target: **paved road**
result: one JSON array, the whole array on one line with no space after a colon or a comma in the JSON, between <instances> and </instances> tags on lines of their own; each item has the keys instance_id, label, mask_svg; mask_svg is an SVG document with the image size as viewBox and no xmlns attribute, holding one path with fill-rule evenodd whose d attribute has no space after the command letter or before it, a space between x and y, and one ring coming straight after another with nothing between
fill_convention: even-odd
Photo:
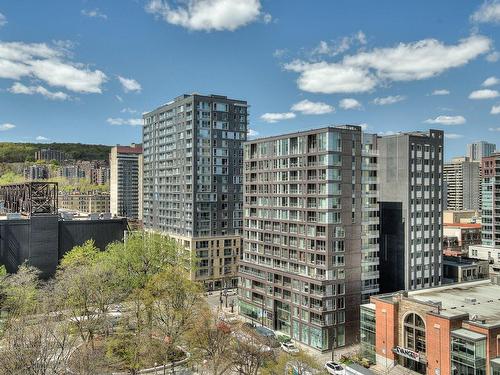
<instances>
[{"instance_id":1,"label":"paved road","mask_svg":"<svg viewBox=\"0 0 500 375\"><path fill-rule=\"evenodd\" d=\"M234 305L234 312L236 312L237 306L237 300L236 289L229 291L227 298L221 295L220 291L216 291L211 294L208 294L206 297L209 304L213 309L221 308L220 300L222 296L222 307L227 311L231 311L231 303L235 304ZM227 300L227 310L226 307L226 298Z\"/></svg>"}]
</instances>

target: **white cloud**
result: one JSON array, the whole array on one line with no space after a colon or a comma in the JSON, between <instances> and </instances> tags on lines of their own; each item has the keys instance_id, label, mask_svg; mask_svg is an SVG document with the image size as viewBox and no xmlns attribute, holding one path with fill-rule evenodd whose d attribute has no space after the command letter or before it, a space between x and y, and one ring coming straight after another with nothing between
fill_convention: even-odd
<instances>
[{"instance_id":1,"label":"white cloud","mask_svg":"<svg viewBox=\"0 0 500 375\"><path fill-rule=\"evenodd\" d=\"M496 85L500 83L500 79L497 78L493 76L487 78L482 84L483 87L487 87Z\"/></svg>"},{"instance_id":2,"label":"white cloud","mask_svg":"<svg viewBox=\"0 0 500 375\"><path fill-rule=\"evenodd\" d=\"M287 112L285 113L266 113L261 116L261 119L266 122L271 123L275 123L279 121L285 120L292 119L296 117L295 113L291 112Z\"/></svg>"},{"instance_id":3,"label":"white cloud","mask_svg":"<svg viewBox=\"0 0 500 375\"><path fill-rule=\"evenodd\" d=\"M406 99L406 97L401 95L397 95L395 96L379 97L375 98L372 102L377 105L389 105L402 101Z\"/></svg>"},{"instance_id":4,"label":"white cloud","mask_svg":"<svg viewBox=\"0 0 500 375\"><path fill-rule=\"evenodd\" d=\"M498 91L494 90L486 89L481 89L483 90L478 90L474 91L469 95L469 99L479 100L486 99L490 99L498 97L499 95Z\"/></svg>"},{"instance_id":5,"label":"white cloud","mask_svg":"<svg viewBox=\"0 0 500 375\"><path fill-rule=\"evenodd\" d=\"M119 102L123 102L123 98L121 96L117 95L115 95L115 97Z\"/></svg>"},{"instance_id":6,"label":"white cloud","mask_svg":"<svg viewBox=\"0 0 500 375\"><path fill-rule=\"evenodd\" d=\"M345 98L341 100L340 99L339 105L341 108L346 110L351 109L359 109L363 108L362 104L357 100L353 98Z\"/></svg>"},{"instance_id":7,"label":"white cloud","mask_svg":"<svg viewBox=\"0 0 500 375\"><path fill-rule=\"evenodd\" d=\"M253 129L248 129L247 133L247 137L250 138L254 138L258 136L259 134L259 132Z\"/></svg>"},{"instance_id":8,"label":"white cloud","mask_svg":"<svg viewBox=\"0 0 500 375\"><path fill-rule=\"evenodd\" d=\"M260 0L189 0L181 2L177 2L176 6L171 6L171 1L161 0L150 0L146 6L146 11L160 17L168 23L184 27L190 30L201 31L210 31L214 30L218 31L227 30L233 31L241 27L258 20L261 15L261 5ZM272 16L263 14L264 22Z\"/></svg>"},{"instance_id":9,"label":"white cloud","mask_svg":"<svg viewBox=\"0 0 500 375\"><path fill-rule=\"evenodd\" d=\"M263 16L263 22L266 24L270 23L271 21L272 23L272 15L268 13L265 13Z\"/></svg>"},{"instance_id":10,"label":"white cloud","mask_svg":"<svg viewBox=\"0 0 500 375\"><path fill-rule=\"evenodd\" d=\"M106 82L107 78L105 74L98 70L92 70L80 63L76 63L68 60L68 53L65 48L58 47L57 44L50 46L44 43L0 42L0 78L18 80L24 77L34 78L43 81L52 86L63 87L71 91L82 93L102 93L101 86Z\"/></svg>"},{"instance_id":11,"label":"white cloud","mask_svg":"<svg viewBox=\"0 0 500 375\"><path fill-rule=\"evenodd\" d=\"M321 102L313 102L306 99L294 104L290 109L295 112L300 112L307 115L319 115L334 112L335 108L328 104Z\"/></svg>"},{"instance_id":12,"label":"white cloud","mask_svg":"<svg viewBox=\"0 0 500 375\"><path fill-rule=\"evenodd\" d=\"M463 135L455 133L446 133L445 131L444 137L447 139L456 139L463 138Z\"/></svg>"},{"instance_id":13,"label":"white cloud","mask_svg":"<svg viewBox=\"0 0 500 375\"><path fill-rule=\"evenodd\" d=\"M97 7L96 9L88 10L83 9L81 12L82 15L92 18L97 18L106 19L108 18L106 14L102 13Z\"/></svg>"},{"instance_id":14,"label":"white cloud","mask_svg":"<svg viewBox=\"0 0 500 375\"><path fill-rule=\"evenodd\" d=\"M331 94L336 93L347 93L366 92L372 90L377 85L377 81L375 77L365 69L326 62L310 63L297 60L285 65L286 70L292 71L300 73L297 83L300 89L307 92Z\"/></svg>"},{"instance_id":15,"label":"white cloud","mask_svg":"<svg viewBox=\"0 0 500 375\"><path fill-rule=\"evenodd\" d=\"M358 125L361 127L362 131L366 131L369 127L369 124L365 123L362 123Z\"/></svg>"},{"instance_id":16,"label":"white cloud","mask_svg":"<svg viewBox=\"0 0 500 375\"><path fill-rule=\"evenodd\" d=\"M36 139L36 141L45 142L50 140L49 138L42 136L37 136Z\"/></svg>"},{"instance_id":17,"label":"white cloud","mask_svg":"<svg viewBox=\"0 0 500 375\"><path fill-rule=\"evenodd\" d=\"M431 95L435 96L448 95L450 94L450 91L446 89L437 89L439 90L434 90Z\"/></svg>"},{"instance_id":18,"label":"white cloud","mask_svg":"<svg viewBox=\"0 0 500 375\"><path fill-rule=\"evenodd\" d=\"M66 100L70 99L69 95L65 93L60 91L54 92L48 90L44 87L40 85L36 86L26 86L16 81L8 90L10 92L14 94L21 94L30 95L39 94L51 100Z\"/></svg>"},{"instance_id":19,"label":"white cloud","mask_svg":"<svg viewBox=\"0 0 500 375\"><path fill-rule=\"evenodd\" d=\"M498 62L496 61L500 60L500 52L496 51L494 51L486 56L486 60L489 62Z\"/></svg>"},{"instance_id":20,"label":"white cloud","mask_svg":"<svg viewBox=\"0 0 500 375\"><path fill-rule=\"evenodd\" d=\"M363 45L366 44L366 36L362 31L358 31L357 33L350 36L346 36L336 40L331 43L324 41L320 41L317 47L314 48L311 53L313 55L325 55L333 57L338 55L350 49L353 44Z\"/></svg>"},{"instance_id":21,"label":"white cloud","mask_svg":"<svg viewBox=\"0 0 500 375\"><path fill-rule=\"evenodd\" d=\"M478 23L500 23L500 1L496 0L490 0L484 2L478 10L471 16L471 20Z\"/></svg>"},{"instance_id":22,"label":"white cloud","mask_svg":"<svg viewBox=\"0 0 500 375\"><path fill-rule=\"evenodd\" d=\"M381 136L389 136L397 134L396 132L392 131L385 131L381 132L376 133Z\"/></svg>"},{"instance_id":23,"label":"white cloud","mask_svg":"<svg viewBox=\"0 0 500 375\"><path fill-rule=\"evenodd\" d=\"M491 114L500 114L500 105L496 105L498 106L492 106L490 113Z\"/></svg>"},{"instance_id":24,"label":"white cloud","mask_svg":"<svg viewBox=\"0 0 500 375\"><path fill-rule=\"evenodd\" d=\"M489 131L496 132L500 132L500 127L492 128L492 127L488 129Z\"/></svg>"},{"instance_id":25,"label":"white cloud","mask_svg":"<svg viewBox=\"0 0 500 375\"><path fill-rule=\"evenodd\" d=\"M299 88L305 91L319 93L339 93L366 92L388 81L410 81L426 79L436 76L449 69L463 66L480 55L490 51L492 42L489 38L479 35L474 35L460 41L455 45L446 45L435 39L426 39L411 43L401 43L395 47L381 48L346 56L341 60L334 62L309 62L297 60L285 65L284 69L300 73L297 81Z\"/></svg>"},{"instance_id":26,"label":"white cloud","mask_svg":"<svg viewBox=\"0 0 500 375\"><path fill-rule=\"evenodd\" d=\"M0 131L7 131L12 129L16 127L14 124L8 123L2 123L4 124L0 124Z\"/></svg>"},{"instance_id":27,"label":"white cloud","mask_svg":"<svg viewBox=\"0 0 500 375\"><path fill-rule=\"evenodd\" d=\"M124 108L119 112L124 113L134 114L138 112L138 111L131 108Z\"/></svg>"},{"instance_id":28,"label":"white cloud","mask_svg":"<svg viewBox=\"0 0 500 375\"><path fill-rule=\"evenodd\" d=\"M5 15L4 16L1 12L0 15L0 27L2 27L6 25L8 23L6 18Z\"/></svg>"},{"instance_id":29,"label":"white cloud","mask_svg":"<svg viewBox=\"0 0 500 375\"><path fill-rule=\"evenodd\" d=\"M462 116L454 116L440 115L433 119L428 119L423 122L426 123L431 124L452 125L460 125L466 123L466 119Z\"/></svg>"},{"instance_id":30,"label":"white cloud","mask_svg":"<svg viewBox=\"0 0 500 375\"><path fill-rule=\"evenodd\" d=\"M135 91L136 92L140 92L142 89L141 85L136 80L129 78L125 78L121 76L117 76L121 84L123 89L126 93L129 92Z\"/></svg>"},{"instance_id":31,"label":"white cloud","mask_svg":"<svg viewBox=\"0 0 500 375\"><path fill-rule=\"evenodd\" d=\"M273 57L277 58L281 58L285 56L288 52L288 50L286 49L276 49L273 53Z\"/></svg>"},{"instance_id":32,"label":"white cloud","mask_svg":"<svg viewBox=\"0 0 500 375\"><path fill-rule=\"evenodd\" d=\"M111 125L118 125L116 126L123 125L138 126L142 126L143 124L143 120L139 118L123 119L125 118L108 118L106 121Z\"/></svg>"}]
</instances>

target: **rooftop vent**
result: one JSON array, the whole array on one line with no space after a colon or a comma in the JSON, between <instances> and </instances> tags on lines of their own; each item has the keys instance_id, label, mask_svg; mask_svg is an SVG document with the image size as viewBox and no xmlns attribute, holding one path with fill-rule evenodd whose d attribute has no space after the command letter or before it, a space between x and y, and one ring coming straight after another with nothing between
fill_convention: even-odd
<instances>
[{"instance_id":1,"label":"rooftop vent","mask_svg":"<svg viewBox=\"0 0 500 375\"><path fill-rule=\"evenodd\" d=\"M466 297L465 300L465 302L470 303L472 304L477 302L477 299L473 297Z\"/></svg>"}]
</instances>

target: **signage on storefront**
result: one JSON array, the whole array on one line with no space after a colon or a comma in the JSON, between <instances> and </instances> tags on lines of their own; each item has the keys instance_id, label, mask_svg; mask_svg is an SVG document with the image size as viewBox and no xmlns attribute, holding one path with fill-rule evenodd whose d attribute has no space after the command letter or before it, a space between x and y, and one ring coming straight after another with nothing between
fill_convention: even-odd
<instances>
[{"instance_id":1,"label":"signage on storefront","mask_svg":"<svg viewBox=\"0 0 500 375\"><path fill-rule=\"evenodd\" d=\"M397 346L393 348L393 352L396 354L400 355L418 362L420 361L420 357L419 353L409 349Z\"/></svg>"}]
</instances>

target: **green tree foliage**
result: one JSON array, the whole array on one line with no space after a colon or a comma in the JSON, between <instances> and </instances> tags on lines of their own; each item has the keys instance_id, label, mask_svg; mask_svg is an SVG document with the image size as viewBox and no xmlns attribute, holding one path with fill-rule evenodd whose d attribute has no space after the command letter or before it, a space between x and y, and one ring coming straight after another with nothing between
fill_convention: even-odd
<instances>
[{"instance_id":1,"label":"green tree foliage","mask_svg":"<svg viewBox=\"0 0 500 375\"><path fill-rule=\"evenodd\" d=\"M67 155L69 159L82 160L103 160L108 159L111 147L104 145L92 145L77 143L56 143L46 144L22 143L0 142L0 162L14 163L15 162L35 161L34 156L36 151L49 148L55 150L62 151Z\"/></svg>"}]
</instances>

